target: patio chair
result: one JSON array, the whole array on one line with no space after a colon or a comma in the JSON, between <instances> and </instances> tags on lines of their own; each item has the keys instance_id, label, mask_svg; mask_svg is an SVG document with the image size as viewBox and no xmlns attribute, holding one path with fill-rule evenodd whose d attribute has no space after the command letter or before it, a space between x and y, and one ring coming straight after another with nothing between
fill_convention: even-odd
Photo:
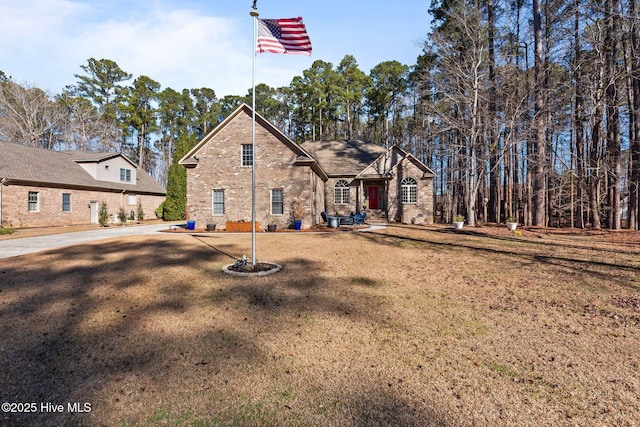
<instances>
[{"instance_id":1,"label":"patio chair","mask_svg":"<svg viewBox=\"0 0 640 427\"><path fill-rule=\"evenodd\" d=\"M323 211L322 213L321 211L321 216L324 222L328 224L328 218L327 213Z\"/></svg>"},{"instance_id":2,"label":"patio chair","mask_svg":"<svg viewBox=\"0 0 640 427\"><path fill-rule=\"evenodd\" d=\"M362 212L364 213L358 213L353 216L354 224L358 225L363 224L366 218L366 212Z\"/></svg>"}]
</instances>

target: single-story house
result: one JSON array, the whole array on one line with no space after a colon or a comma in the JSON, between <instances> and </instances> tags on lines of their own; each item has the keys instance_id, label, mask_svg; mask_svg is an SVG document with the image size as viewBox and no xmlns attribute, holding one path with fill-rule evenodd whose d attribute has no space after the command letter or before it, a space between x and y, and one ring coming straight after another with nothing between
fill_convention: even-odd
<instances>
[{"instance_id":1,"label":"single-story house","mask_svg":"<svg viewBox=\"0 0 640 427\"><path fill-rule=\"evenodd\" d=\"M267 224L275 224L281 228L291 227L293 220L293 207L296 202L302 205L303 229L323 222L321 213L348 215L363 211L374 220L410 223L431 223L433 219L433 172L415 157L396 146L385 148L371 142L360 140L334 141L308 141L301 144L296 143L259 114L255 114L255 154L252 143L252 109L244 103L208 134L178 162L187 168L187 216L202 229L208 223L224 229L227 221L251 221L252 195L252 181L255 181L256 220L262 229Z\"/></svg>"},{"instance_id":2,"label":"single-story house","mask_svg":"<svg viewBox=\"0 0 640 427\"><path fill-rule=\"evenodd\" d=\"M89 224L97 224L99 204L105 202L112 222L117 222L117 214L121 207L128 215L137 214L138 204L142 207L144 218L155 218L155 209L165 200L166 190L149 175L123 155L115 153L60 152L0 141L0 226L13 228Z\"/></svg>"}]
</instances>

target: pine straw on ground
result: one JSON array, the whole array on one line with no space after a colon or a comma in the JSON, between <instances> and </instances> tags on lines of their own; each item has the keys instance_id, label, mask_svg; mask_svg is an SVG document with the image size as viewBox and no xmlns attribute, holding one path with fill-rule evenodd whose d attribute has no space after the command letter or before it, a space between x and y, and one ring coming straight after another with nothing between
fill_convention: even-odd
<instances>
[{"instance_id":1,"label":"pine straw on ground","mask_svg":"<svg viewBox=\"0 0 640 427\"><path fill-rule=\"evenodd\" d=\"M542 230L525 230L519 238L500 229L469 229L459 234L445 227L393 226L378 232L314 234L264 233L257 236L258 258L284 266L278 274L248 279L224 275L220 267L251 251L251 235L194 236L167 233L105 241L0 261L0 401L65 404L64 414L0 414L0 425L333 425L338 426L401 425L636 425L640 419L640 240L636 233L557 234ZM91 412L68 413L67 403L90 403Z\"/></svg>"}]
</instances>

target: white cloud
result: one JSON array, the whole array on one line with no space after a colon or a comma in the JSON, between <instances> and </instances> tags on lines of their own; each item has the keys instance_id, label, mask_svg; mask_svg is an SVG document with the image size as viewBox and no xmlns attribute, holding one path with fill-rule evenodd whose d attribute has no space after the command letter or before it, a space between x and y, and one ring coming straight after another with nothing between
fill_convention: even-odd
<instances>
[{"instance_id":1,"label":"white cloud","mask_svg":"<svg viewBox=\"0 0 640 427\"><path fill-rule=\"evenodd\" d=\"M174 10L165 12L159 12L141 21L131 22L109 21L86 29L75 45L75 50L83 53L83 57L87 58L91 57L112 59L124 70L131 73L136 77L144 74L159 82L165 87L169 86L176 90L204 86L214 88L220 97L226 91L220 86L223 81L231 93L250 84L250 53L251 39L243 40L238 36L239 30L236 22L222 18L198 16L194 11Z\"/></svg>"},{"instance_id":2,"label":"white cloud","mask_svg":"<svg viewBox=\"0 0 640 427\"><path fill-rule=\"evenodd\" d=\"M251 86L253 30L251 19L203 16L197 11L168 6L162 3L144 4L114 0L89 3L82 3L66 0L0 0L0 69L20 83L29 83L59 94L65 86L76 83L75 74L82 74L81 66L90 58L113 60L125 71L137 76L146 75L160 83L163 88L170 87L174 89L208 87L214 89L219 97L230 94L244 95ZM311 61L301 57L291 58L277 54L279 61L259 55L256 83L264 82L272 86L288 85L292 78L310 65Z\"/></svg>"},{"instance_id":3,"label":"white cloud","mask_svg":"<svg viewBox=\"0 0 640 427\"><path fill-rule=\"evenodd\" d=\"M19 2L8 0L0 0L0 69L19 82L27 82L37 84L50 81L48 77L44 75L52 70L54 75L59 59L54 55L65 42L65 37L59 37L63 29L68 28L76 18L86 12L87 8L80 4L65 0L24 0Z\"/></svg>"}]
</instances>

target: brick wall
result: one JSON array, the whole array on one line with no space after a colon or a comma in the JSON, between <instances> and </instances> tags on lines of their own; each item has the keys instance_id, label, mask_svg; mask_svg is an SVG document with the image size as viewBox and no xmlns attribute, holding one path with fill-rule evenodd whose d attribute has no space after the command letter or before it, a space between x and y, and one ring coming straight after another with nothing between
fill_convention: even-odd
<instances>
[{"instance_id":1,"label":"brick wall","mask_svg":"<svg viewBox=\"0 0 640 427\"><path fill-rule=\"evenodd\" d=\"M251 115L241 112L216 133L197 151L198 165L193 168L187 168L187 214L189 218L196 221L196 228L203 228L208 224L216 224L216 228L225 228L226 221L251 220L252 168L241 166L242 144L251 144ZM255 191L256 201L256 219L264 229L268 223L275 224L280 228L291 227L293 220L290 210L295 199L302 201L304 214L303 227L308 228L318 223L319 216L318 206L325 196L322 181L309 166L294 166L297 154L275 135L257 123L256 128L256 181ZM284 215L271 215L271 189L283 189ZM224 215L213 215L212 190L224 190Z\"/></svg>"},{"instance_id":2,"label":"brick wall","mask_svg":"<svg viewBox=\"0 0 640 427\"><path fill-rule=\"evenodd\" d=\"M331 177L326 182L326 211L331 215L339 214L340 215L349 215L358 211L356 206L358 191L359 181L355 180L351 177ZM349 185L349 204L335 204L335 186L337 182L342 180L346 181ZM364 200L363 196L359 197Z\"/></svg>"},{"instance_id":3,"label":"brick wall","mask_svg":"<svg viewBox=\"0 0 640 427\"><path fill-rule=\"evenodd\" d=\"M128 216L131 211L137 212L137 203L141 202L145 219L155 218L155 209L164 201L164 196L136 195L135 203L130 204L129 195L118 193L69 189L14 185L9 185L2 188L2 226L8 228L16 228L91 224L90 205L92 201L98 202L98 206L104 200L107 204L108 212L115 217L122 205ZM29 192L38 192L38 211L30 213L28 201ZM63 212L62 207L63 193L71 194L71 211Z\"/></svg>"},{"instance_id":4,"label":"brick wall","mask_svg":"<svg viewBox=\"0 0 640 427\"><path fill-rule=\"evenodd\" d=\"M388 194L389 209L388 216L389 220L398 220L403 223L428 224L433 224L433 178L422 178L424 172L406 158L397 164L394 168L394 177L388 184L387 190ZM403 179L410 177L417 181L417 203L413 204L405 204L401 203L401 183Z\"/></svg>"},{"instance_id":5,"label":"brick wall","mask_svg":"<svg viewBox=\"0 0 640 427\"><path fill-rule=\"evenodd\" d=\"M362 189L362 195L359 188L360 181L352 178L330 178L326 183L326 211L331 214L349 215L358 211L358 204L368 203L366 187L370 185L378 185L381 198L380 209L388 208L386 213L388 220L395 221L399 217L399 222L421 224L433 224L433 178L422 179L423 171L408 160L401 160L393 169L394 176L392 180L384 181L379 180L373 181L366 181ZM402 204L399 198L401 194L401 180L406 177L413 177L417 182L417 204ZM337 182L344 179L350 184L349 197L349 204L335 204L334 189Z\"/></svg>"}]
</instances>

